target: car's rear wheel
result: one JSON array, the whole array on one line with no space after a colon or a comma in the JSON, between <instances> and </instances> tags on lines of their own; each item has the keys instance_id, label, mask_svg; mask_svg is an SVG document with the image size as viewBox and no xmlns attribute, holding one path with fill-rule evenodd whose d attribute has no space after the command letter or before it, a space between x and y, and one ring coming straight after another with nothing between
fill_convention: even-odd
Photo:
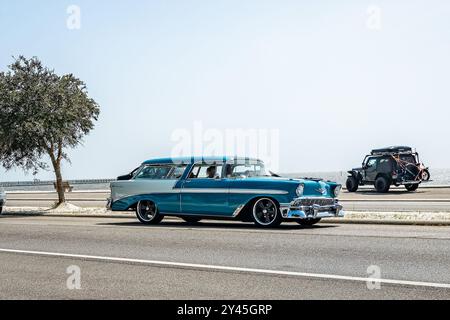
<instances>
[{"instance_id":1,"label":"car's rear wheel","mask_svg":"<svg viewBox=\"0 0 450 320\"><path fill-rule=\"evenodd\" d=\"M297 223L303 226L311 226L316 224L320 222L321 220L321 218L315 218L317 219L312 219L298 220Z\"/></svg>"},{"instance_id":2,"label":"car's rear wheel","mask_svg":"<svg viewBox=\"0 0 450 320\"><path fill-rule=\"evenodd\" d=\"M352 176L348 178L346 182L346 187L348 192L356 192L358 189L359 184L358 183L357 179L353 176Z\"/></svg>"},{"instance_id":3,"label":"car's rear wheel","mask_svg":"<svg viewBox=\"0 0 450 320\"><path fill-rule=\"evenodd\" d=\"M387 178L382 176L380 176L375 180L375 184L374 184L377 191L377 192L382 193L386 193L388 192L390 188L390 184Z\"/></svg>"},{"instance_id":4,"label":"car's rear wheel","mask_svg":"<svg viewBox=\"0 0 450 320\"><path fill-rule=\"evenodd\" d=\"M412 192L417 190L419 188L419 184L407 184L409 185L405 185L405 187L407 190L408 191Z\"/></svg>"},{"instance_id":5,"label":"car's rear wheel","mask_svg":"<svg viewBox=\"0 0 450 320\"><path fill-rule=\"evenodd\" d=\"M0 214L2 214L3 207L1 205L0 208Z\"/></svg>"},{"instance_id":6,"label":"car's rear wheel","mask_svg":"<svg viewBox=\"0 0 450 320\"><path fill-rule=\"evenodd\" d=\"M159 214L158 209L155 203L151 201L147 200L142 200L137 204L136 209L136 214L138 219L141 223L150 225L153 224L157 224L161 222L161 221L164 217L163 216Z\"/></svg>"},{"instance_id":7,"label":"car's rear wheel","mask_svg":"<svg viewBox=\"0 0 450 320\"><path fill-rule=\"evenodd\" d=\"M182 218L186 223L193 224L197 223L201 221L201 218L197 217L184 216L183 218L182 216Z\"/></svg>"},{"instance_id":8,"label":"car's rear wheel","mask_svg":"<svg viewBox=\"0 0 450 320\"><path fill-rule=\"evenodd\" d=\"M261 198L256 200L253 206L253 219L256 225L260 227L274 227L279 226L282 220L279 209L278 204L274 200L267 198Z\"/></svg>"}]
</instances>

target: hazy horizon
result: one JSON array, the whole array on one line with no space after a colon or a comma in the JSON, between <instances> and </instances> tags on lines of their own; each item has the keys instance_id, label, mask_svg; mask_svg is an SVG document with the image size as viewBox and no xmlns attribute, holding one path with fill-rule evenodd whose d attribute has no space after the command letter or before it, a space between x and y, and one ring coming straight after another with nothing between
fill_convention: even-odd
<instances>
[{"instance_id":1,"label":"hazy horizon","mask_svg":"<svg viewBox=\"0 0 450 320\"><path fill-rule=\"evenodd\" d=\"M416 148L425 164L433 168L450 168L450 143L446 139L450 134L450 92L448 88L450 77L450 1L349 1L337 3L325 1L308 2L304 1L163 1L38 1L25 0L15 2L3 2L0 12L1 47L0 54L0 70L4 72L15 56L37 57L59 74L72 73L87 83L90 96L100 104L101 114L95 128L80 147L69 152L72 162L63 166L64 179L111 178L126 173L147 159L170 156L174 147L173 134L178 131L194 132L196 122L200 121L205 130L278 130L279 173L345 171L358 166L370 149L393 145L409 145ZM0 168L0 181L33 180L33 175L17 170L6 172ZM75 5L81 9L80 30L67 27L69 5ZM42 180L54 180L52 172L42 171L35 177Z\"/></svg>"}]
</instances>

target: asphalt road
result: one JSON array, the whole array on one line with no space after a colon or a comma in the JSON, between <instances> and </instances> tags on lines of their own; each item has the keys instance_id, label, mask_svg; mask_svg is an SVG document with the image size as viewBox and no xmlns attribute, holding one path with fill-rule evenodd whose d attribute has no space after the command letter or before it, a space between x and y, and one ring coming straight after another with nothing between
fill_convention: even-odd
<instances>
[{"instance_id":1,"label":"asphalt road","mask_svg":"<svg viewBox=\"0 0 450 320\"><path fill-rule=\"evenodd\" d=\"M290 222L277 229L265 230L256 228L251 224L207 221L193 227L180 221L168 220L157 226L143 226L134 219L39 217L2 217L0 219L0 299L51 299L55 298L122 299L130 298L143 299L368 299L450 299L450 227L323 224L310 228L304 228ZM81 290L67 289L68 266L79 266ZM368 279L374 270L381 273L380 289L373 289L373 279Z\"/></svg>"},{"instance_id":2,"label":"asphalt road","mask_svg":"<svg viewBox=\"0 0 450 320\"><path fill-rule=\"evenodd\" d=\"M392 211L390 212L407 211L444 212L450 211L450 188L422 188L415 192L408 192L403 188L393 188L388 194L380 194L371 189L363 189L356 193L349 193L344 191L339 198L346 210L359 211ZM10 193L7 195L8 205L15 207L49 207L57 200L57 195L53 192L47 193ZM83 207L104 207L109 196L109 192L74 192L66 194L68 200L75 205Z\"/></svg>"}]
</instances>

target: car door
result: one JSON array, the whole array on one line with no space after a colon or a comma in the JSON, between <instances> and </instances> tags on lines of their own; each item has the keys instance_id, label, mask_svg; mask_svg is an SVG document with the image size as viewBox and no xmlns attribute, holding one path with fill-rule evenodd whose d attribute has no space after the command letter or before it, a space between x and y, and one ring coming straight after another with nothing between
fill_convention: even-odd
<instances>
[{"instance_id":1,"label":"car door","mask_svg":"<svg viewBox=\"0 0 450 320\"><path fill-rule=\"evenodd\" d=\"M374 181L376 177L377 173L377 168L378 158L376 157L369 157L367 161L365 166L364 175L365 175L364 178L365 181Z\"/></svg>"},{"instance_id":2,"label":"car door","mask_svg":"<svg viewBox=\"0 0 450 320\"><path fill-rule=\"evenodd\" d=\"M223 164L197 164L192 167L191 171L186 178L183 184L181 194L181 209L182 213L204 215L229 215L231 209L229 208L228 201L229 188L227 179L223 179Z\"/></svg>"}]
</instances>

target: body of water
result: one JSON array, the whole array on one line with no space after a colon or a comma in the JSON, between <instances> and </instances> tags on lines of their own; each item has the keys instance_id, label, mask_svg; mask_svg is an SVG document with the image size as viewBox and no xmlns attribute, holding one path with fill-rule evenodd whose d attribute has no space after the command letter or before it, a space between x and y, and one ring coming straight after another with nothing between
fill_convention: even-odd
<instances>
[{"instance_id":1,"label":"body of water","mask_svg":"<svg viewBox=\"0 0 450 320\"><path fill-rule=\"evenodd\" d=\"M334 181L344 185L348 175L346 171L337 171L335 172L310 172L294 173L282 174L282 176L293 178L300 178L304 177L315 178L320 178L326 180ZM431 180L425 184L429 185L450 185L450 169L431 169ZM6 186L3 188L7 191L54 191L53 185L17 186L17 185L13 186ZM73 185L75 191L104 190L109 190L109 183L77 183Z\"/></svg>"}]
</instances>

